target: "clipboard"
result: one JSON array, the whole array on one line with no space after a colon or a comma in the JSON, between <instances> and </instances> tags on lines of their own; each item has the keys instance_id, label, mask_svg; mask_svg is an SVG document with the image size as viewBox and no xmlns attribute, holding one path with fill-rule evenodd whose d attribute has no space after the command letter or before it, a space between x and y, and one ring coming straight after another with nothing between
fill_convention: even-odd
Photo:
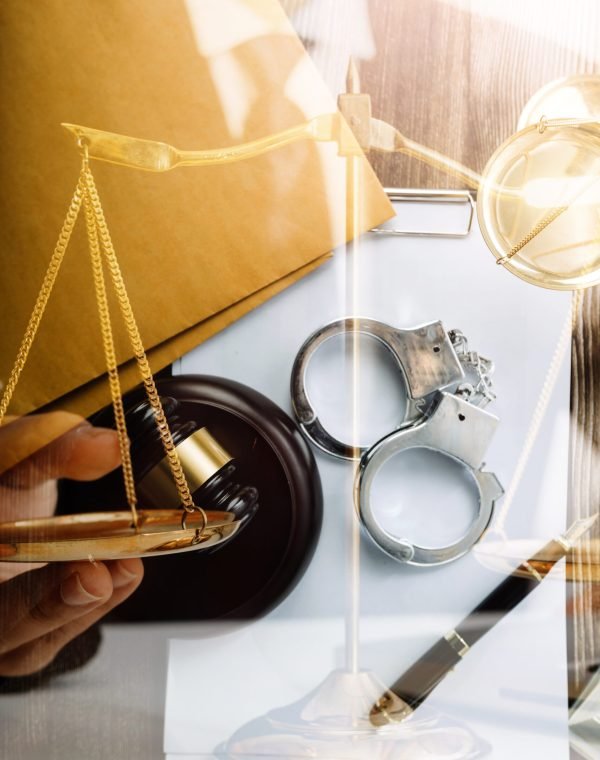
<instances>
[{"instance_id":1,"label":"clipboard","mask_svg":"<svg viewBox=\"0 0 600 760\"><path fill-rule=\"evenodd\" d=\"M295 353L309 333L328 322L351 315L352 272L358 273L356 313L404 328L440 318L446 327L463 329L473 347L496 362L495 385L498 397L490 409L501 421L485 461L506 487L510 483L559 335L570 309L570 295L533 288L498 268L475 223L469 236L458 238L363 235L352 253L338 248L331 261L279 297L263 305L178 362L174 371L211 373L240 378L289 410L288 380ZM564 614L564 588L559 576L531 595L527 607L482 639L452 676L430 698L430 705L467 724L494 748L494 757L505 758L526 731L534 735L539 759L562 758L568 747L568 726L561 719L566 698L564 628L558 622ZM282 691L261 694L261 707L274 707L303 695L323 679L328 667L343 666L339 647L348 585L340 536L345 508L352 520L352 466L315 452L324 487L326 520L317 552L301 583L285 603L239 637L250 636L281 676ZM473 553L431 572L399 565L384 556L365 539L361 541L361 620L366 630L360 646L360 665L390 683L434 641L498 583L498 573L481 565ZM567 355L507 526L509 537L546 537L565 528L568 452L570 361ZM246 718L210 714L211 705L194 703L193 713L186 714L184 684L177 677L185 664L190 684L198 681L185 658L171 661L167 700L165 752L209 753L223 739L225 716L232 733ZM342 399L349 358L339 345L315 363L311 399L323 422L329 405L331 425L344 424L349 399ZM382 436L402 403L397 375L375 354L377 371L364 373L365 412L372 413L366 435ZM271 632L285 624L290 631L313 620L317 629L333 617L335 624L312 669L289 660L272 646ZM509 687L552 695L552 707L504 700L501 690ZM243 674L234 669L231 651L228 674L219 669L219 683L232 691ZM554 734L539 734L539 721L550 720L548 710L557 710ZM545 627L544 641L522 635L535 620ZM419 514L427 515L431 504L426 500L406 530L419 530ZM461 511L448 486L449 511L457 518ZM195 651L199 663L215 651L200 644ZM494 724L477 713L483 701L494 714ZM266 350L257 350L256 336L261 336ZM179 642L172 643L172 657L178 657ZM516 720L526 711L529 727ZM464 216L467 204L453 208ZM210 692L211 682L204 668L203 674ZM402 201L394 201L395 210L401 212ZM206 718L199 727L198 714Z\"/></svg>"}]
</instances>

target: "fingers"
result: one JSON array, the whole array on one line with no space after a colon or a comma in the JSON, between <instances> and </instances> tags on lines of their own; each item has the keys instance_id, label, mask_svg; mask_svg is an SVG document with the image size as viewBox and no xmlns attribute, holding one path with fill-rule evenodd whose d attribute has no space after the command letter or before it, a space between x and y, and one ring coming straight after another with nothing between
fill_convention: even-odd
<instances>
[{"instance_id":1,"label":"fingers","mask_svg":"<svg viewBox=\"0 0 600 760\"><path fill-rule=\"evenodd\" d=\"M0 427L0 456L14 445L22 445L21 435L30 439L26 448L31 449L40 439L41 434L49 435L61 430L56 417L62 426L78 422L76 427L59 436L49 444L0 475L0 522L29 518L37 518L51 515L56 507L57 489L54 478L65 477L82 480L88 480L103 476L120 464L120 453L117 432L102 428L95 428L75 415L53 413L33 416L38 418L36 425L25 425L27 421L34 418L22 418L5 427ZM0 564L0 582L30 570L32 566ZM48 420L48 430L41 422L42 418Z\"/></svg>"},{"instance_id":2,"label":"fingers","mask_svg":"<svg viewBox=\"0 0 600 760\"><path fill-rule=\"evenodd\" d=\"M132 559L102 563L77 562L50 566L24 573L0 583L0 676L19 676L37 672L50 662L65 645L131 594L140 583L143 575L141 560ZM0 453L10 451L13 445L22 452L26 450L26 458L0 457L0 464L9 462L8 469L0 470L0 521L51 512L55 502L55 479L63 477L80 480L93 480L103 476L117 467L121 459L117 433L113 430L96 428L72 415L54 417L50 414L18 420L0 429Z\"/></svg>"},{"instance_id":3,"label":"fingers","mask_svg":"<svg viewBox=\"0 0 600 760\"><path fill-rule=\"evenodd\" d=\"M2 475L0 482L5 486L21 489L31 489L49 480L63 477L78 480L93 480L103 476L117 467L120 463L120 453L117 433L113 430L93 427L88 422L84 422L77 427L64 434Z\"/></svg>"},{"instance_id":4,"label":"fingers","mask_svg":"<svg viewBox=\"0 0 600 760\"><path fill-rule=\"evenodd\" d=\"M96 564L84 563L71 563L70 572L64 572L55 579L58 584L46 589L46 595L24 614L21 606L21 619L0 639L0 675L11 676L25 675L39 670L52 661L60 649L124 600L137 588L143 577L143 566L141 560L129 559ZM39 575L44 571L37 571L29 575Z\"/></svg>"},{"instance_id":5,"label":"fingers","mask_svg":"<svg viewBox=\"0 0 600 760\"><path fill-rule=\"evenodd\" d=\"M105 475L117 467L121 462L117 431L85 425L67 434L57 441L57 450L54 454L57 462L54 477L63 477L85 481L94 480Z\"/></svg>"},{"instance_id":6,"label":"fingers","mask_svg":"<svg viewBox=\"0 0 600 760\"><path fill-rule=\"evenodd\" d=\"M112 577L105 565L86 562L75 562L60 566L50 566L21 575L0 585L0 655L43 635L75 618L83 615L107 601L112 592Z\"/></svg>"},{"instance_id":7,"label":"fingers","mask_svg":"<svg viewBox=\"0 0 600 760\"><path fill-rule=\"evenodd\" d=\"M50 413L28 415L18 418L6 416L3 423L0 427L0 475L43 448L70 430L75 428L85 421L80 415L62 411L48 412Z\"/></svg>"}]
</instances>

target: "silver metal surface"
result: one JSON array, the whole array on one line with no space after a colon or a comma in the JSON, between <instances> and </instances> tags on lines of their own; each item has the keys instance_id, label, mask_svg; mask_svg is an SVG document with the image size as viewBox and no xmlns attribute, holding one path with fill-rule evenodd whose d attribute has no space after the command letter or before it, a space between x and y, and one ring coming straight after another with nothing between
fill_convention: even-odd
<instances>
[{"instance_id":1,"label":"silver metal surface","mask_svg":"<svg viewBox=\"0 0 600 760\"><path fill-rule=\"evenodd\" d=\"M495 399L496 395L493 391L492 375L494 371L494 365L492 361L469 349L468 340L461 330L449 330L449 337L465 372L466 381L457 388L456 395L466 399L472 404L483 407Z\"/></svg>"},{"instance_id":2,"label":"silver metal surface","mask_svg":"<svg viewBox=\"0 0 600 760\"><path fill-rule=\"evenodd\" d=\"M315 352L326 341L340 334L365 334L381 342L392 355L403 377L408 399L405 416L389 427L396 429L412 424L421 419L437 391L460 383L466 378L463 368L447 332L440 321L433 322L410 329L398 329L372 319L357 317L348 317L328 324L313 333L302 345L295 359L291 377L291 393L293 409L303 432L317 447L334 456L345 459L358 459L369 447L354 446L340 441L326 431L320 422L306 391L306 374L310 360Z\"/></svg>"},{"instance_id":3,"label":"silver metal surface","mask_svg":"<svg viewBox=\"0 0 600 760\"><path fill-rule=\"evenodd\" d=\"M467 216L464 230L459 232L447 231L433 231L404 229L381 227L372 228L371 232L380 235L444 238L463 238L469 235L472 229L475 211L474 191L462 190L442 190L408 189L384 188L391 202L397 201L413 203L453 205L464 205L467 209Z\"/></svg>"},{"instance_id":4,"label":"silver metal surface","mask_svg":"<svg viewBox=\"0 0 600 760\"><path fill-rule=\"evenodd\" d=\"M495 502L504 492L494 473L482 471L484 456L499 420L489 413L450 393L442 392L425 420L414 425L394 432L377 443L364 454L359 465L355 486L355 501L360 520L367 533L380 548L393 558L412 565L436 565L450 562L465 554L480 538L490 523ZM377 473L388 460L398 453L413 448L424 448L436 451L457 461L466 468L478 492L479 504L477 515L465 535L457 541L446 546L433 548L416 545L406 538L398 538L387 531L376 521L371 501L371 488Z\"/></svg>"}]
</instances>

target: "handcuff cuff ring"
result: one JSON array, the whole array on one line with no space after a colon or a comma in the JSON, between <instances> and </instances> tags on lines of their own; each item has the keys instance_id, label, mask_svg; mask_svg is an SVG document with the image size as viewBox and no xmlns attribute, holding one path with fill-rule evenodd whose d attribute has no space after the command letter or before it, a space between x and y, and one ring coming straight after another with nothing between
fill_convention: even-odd
<instances>
[{"instance_id":1,"label":"handcuff cuff ring","mask_svg":"<svg viewBox=\"0 0 600 760\"><path fill-rule=\"evenodd\" d=\"M377 340L391 353L403 377L408 402L403 419L398 421L396 429L413 424L423 417L427 404L426 399L439 390L458 384L464 379L464 373L448 334L439 320L409 329L398 329L376 320L359 317L348 317L330 323L313 332L300 347L292 369L291 380L291 396L294 413L303 433L315 446L334 457L350 460L359 459L370 447L347 444L334 437L322 425L315 410L310 401L306 388L306 375L310 360L320 346L337 335L364 334Z\"/></svg>"},{"instance_id":2,"label":"handcuff cuff ring","mask_svg":"<svg viewBox=\"0 0 600 760\"><path fill-rule=\"evenodd\" d=\"M361 459L355 480L355 504L361 524L377 546L394 559L410 565L429 566L448 563L466 554L481 537L491 521L495 503L503 493L503 489L494 473L483 471L483 458L499 421L495 416L453 394L441 392L425 419L416 425L396 431L385 437L369 449ZM437 548L416 545L406 538L393 535L383 528L375 518L371 497L372 484L379 470L395 455L413 448L423 448L435 451L456 461L465 468L478 492L479 505L477 514L464 535L453 543Z\"/></svg>"},{"instance_id":3,"label":"handcuff cuff ring","mask_svg":"<svg viewBox=\"0 0 600 760\"><path fill-rule=\"evenodd\" d=\"M292 405L303 434L323 451L341 459L360 460L355 480L355 504L361 524L372 540L388 555L403 563L422 566L445 564L462 556L481 538L492 518L495 502L504 492L494 473L483 472L483 458L499 420L478 406L494 398L491 386L492 362L469 350L465 336L458 330L446 332L439 320L411 329L398 329L369 318L349 317L328 324L311 334L300 348L293 366L291 381ZM306 373L311 356L324 342L339 334L366 334L376 339L391 353L403 377L407 398L407 406L404 417L392 432L370 447L353 446L337 440L321 424L306 392ZM453 459L466 469L478 494L478 511L467 531L459 540L442 547L421 546L389 533L376 521L371 500L371 488L378 471L396 454L411 448L426 448ZM469 384L464 367L470 368L476 376L476 385Z\"/></svg>"}]
</instances>

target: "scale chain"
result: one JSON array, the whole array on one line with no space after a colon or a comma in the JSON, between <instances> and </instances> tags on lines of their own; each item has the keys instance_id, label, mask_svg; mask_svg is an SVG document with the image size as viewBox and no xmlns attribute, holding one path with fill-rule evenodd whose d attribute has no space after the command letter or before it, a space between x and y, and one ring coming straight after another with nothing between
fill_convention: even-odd
<instances>
[{"instance_id":1,"label":"scale chain","mask_svg":"<svg viewBox=\"0 0 600 760\"><path fill-rule=\"evenodd\" d=\"M98 234L95 217L89 193L86 188L84 203L86 224L100 325L109 383L120 450L125 490L128 504L131 510L133 526L137 528L138 522L136 493L124 411L116 358L113 335L102 263L102 258L98 238Z\"/></svg>"},{"instance_id":2,"label":"scale chain","mask_svg":"<svg viewBox=\"0 0 600 760\"><path fill-rule=\"evenodd\" d=\"M17 384L27 359L51 294L80 211L85 191L85 173L83 167L57 242L46 272L12 369L0 401L0 425L2 424Z\"/></svg>"},{"instance_id":3,"label":"scale chain","mask_svg":"<svg viewBox=\"0 0 600 760\"><path fill-rule=\"evenodd\" d=\"M207 516L203 509L194 504L184 472L170 432L129 299L90 167L86 147L82 145L82 167L78 182L31 314L12 369L0 400L0 426L3 421L22 371L25 365L52 292L82 206L85 206L86 224L103 345L122 461L123 476L127 498L132 513L133 525L137 528L137 500L128 439L103 267L102 254L105 258L149 403L152 409L168 463L183 507L182 528L186 528L187 513L198 511L202 517L202 526L195 529L196 541L207 525Z\"/></svg>"},{"instance_id":4,"label":"scale chain","mask_svg":"<svg viewBox=\"0 0 600 760\"><path fill-rule=\"evenodd\" d=\"M186 528L186 514L198 510L203 518L202 531L206 525L207 519L204 510L194 504L184 472L177 453L143 345L111 238L91 171L88 166L85 174L86 190L89 197L100 238L101 245L108 267L124 322L138 366L147 397L152 409L168 463L184 510L181 527Z\"/></svg>"}]
</instances>

